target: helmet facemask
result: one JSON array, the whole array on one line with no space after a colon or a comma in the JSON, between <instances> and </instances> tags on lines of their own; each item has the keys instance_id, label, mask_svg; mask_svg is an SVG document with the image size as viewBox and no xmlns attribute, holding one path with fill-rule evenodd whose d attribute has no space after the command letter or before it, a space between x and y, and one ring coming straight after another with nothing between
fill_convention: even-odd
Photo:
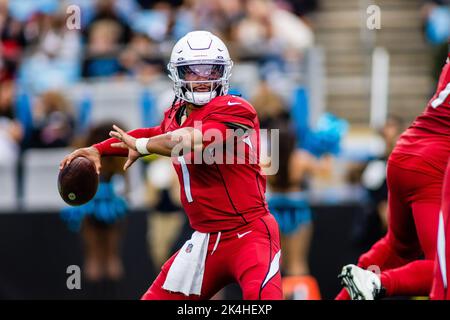
<instances>
[{"instance_id":1,"label":"helmet facemask","mask_svg":"<svg viewBox=\"0 0 450 320\"><path fill-rule=\"evenodd\" d=\"M179 63L168 63L168 69L170 73L169 77L174 81L174 87L175 95L179 98L195 105L203 105L209 102L217 96L227 95L229 87L229 78L231 75L232 61L214 60L202 60L200 61L183 61Z\"/></svg>"}]
</instances>

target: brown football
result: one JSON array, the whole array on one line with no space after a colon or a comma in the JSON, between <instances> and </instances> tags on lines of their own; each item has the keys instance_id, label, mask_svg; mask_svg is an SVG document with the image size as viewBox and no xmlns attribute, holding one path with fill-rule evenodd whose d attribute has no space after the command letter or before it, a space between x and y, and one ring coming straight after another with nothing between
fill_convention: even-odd
<instances>
[{"instance_id":1,"label":"brown football","mask_svg":"<svg viewBox=\"0 0 450 320\"><path fill-rule=\"evenodd\" d=\"M60 170L58 178L58 190L63 200L68 204L72 206L78 206L86 203L92 199L96 193L98 187L99 179L94 163L85 157L77 157L71 161L71 163Z\"/></svg>"}]
</instances>

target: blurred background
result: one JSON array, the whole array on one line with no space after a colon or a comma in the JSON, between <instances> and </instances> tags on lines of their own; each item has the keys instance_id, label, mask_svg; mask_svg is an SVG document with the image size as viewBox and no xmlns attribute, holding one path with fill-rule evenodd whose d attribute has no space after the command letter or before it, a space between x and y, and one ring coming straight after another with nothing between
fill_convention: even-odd
<instances>
[{"instance_id":1,"label":"blurred background","mask_svg":"<svg viewBox=\"0 0 450 320\"><path fill-rule=\"evenodd\" d=\"M165 69L173 44L190 30L209 30L224 40L235 63L231 83L231 93L240 94L252 103L258 112L262 128L280 128L280 173L268 178L268 198L283 235L283 283L286 299L332 299L341 288L337 276L343 264L352 262L386 232L386 203L385 164L398 136L425 107L431 95L448 51L447 40L450 33L449 0L183 0L163 1L141 0L0 0L0 299L138 299L150 285L164 261L192 234L178 199L178 183L169 160L155 156L146 157L125 174L121 169L123 159L104 159L100 189L92 202L83 207L69 208L60 198L56 185L59 161L71 150L104 139L114 122L128 129L158 125L173 99L172 85ZM68 267L74 265L81 268L81 289L68 289ZM239 287L230 285L215 298L235 299L240 297ZM278 192L288 176L295 176L296 192ZM290 162L299 164L291 170Z\"/></svg>"}]
</instances>

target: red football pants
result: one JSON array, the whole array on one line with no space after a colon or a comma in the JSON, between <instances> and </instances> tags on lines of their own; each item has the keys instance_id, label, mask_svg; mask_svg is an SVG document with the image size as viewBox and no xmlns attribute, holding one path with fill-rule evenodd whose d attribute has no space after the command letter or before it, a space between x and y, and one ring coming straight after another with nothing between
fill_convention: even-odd
<instances>
[{"instance_id":1,"label":"red football pants","mask_svg":"<svg viewBox=\"0 0 450 320\"><path fill-rule=\"evenodd\" d=\"M437 241L437 253L435 261L434 279L430 298L436 300L450 300L450 292L448 289L448 280L450 276L450 226L449 222L450 208L450 161L446 171L442 194L442 210L440 214Z\"/></svg>"},{"instance_id":2,"label":"red football pants","mask_svg":"<svg viewBox=\"0 0 450 320\"><path fill-rule=\"evenodd\" d=\"M198 300L209 299L221 289L230 283L235 282L240 285L245 300L261 300L272 299L281 300L283 297L281 283L281 277L279 269L280 263L280 242L278 225L272 215L268 214L242 227L233 230L220 233L211 233L205 265L205 269L201 292L200 296L193 295L187 296L181 293L172 293L162 288L169 270L177 254L173 255L163 266L160 273L146 293L142 296L142 300Z\"/></svg>"},{"instance_id":3,"label":"red football pants","mask_svg":"<svg viewBox=\"0 0 450 320\"><path fill-rule=\"evenodd\" d=\"M371 266L378 266L382 272L381 281L386 290L387 295L428 295L431 289L436 248L436 238L438 222L438 215L440 210L442 185L443 178L437 169L430 168L430 172L423 172L401 168L395 164L388 163L387 180L389 190L388 201L388 231L386 236L380 240L366 253L359 258L358 265L364 268ZM350 299L344 288L338 295L336 299ZM421 161L418 157L411 156L410 161ZM425 260L419 261L421 255L425 255Z\"/></svg>"},{"instance_id":4,"label":"red football pants","mask_svg":"<svg viewBox=\"0 0 450 320\"><path fill-rule=\"evenodd\" d=\"M433 174L403 169L391 163L388 165L387 180L389 190L388 203L388 208L389 216L388 221L389 229L385 238L394 252L394 255L404 259L411 260L416 259L423 254L427 260L434 260L436 249L436 240L438 215L440 210L443 178L437 171ZM389 264L389 258L385 263Z\"/></svg>"}]
</instances>

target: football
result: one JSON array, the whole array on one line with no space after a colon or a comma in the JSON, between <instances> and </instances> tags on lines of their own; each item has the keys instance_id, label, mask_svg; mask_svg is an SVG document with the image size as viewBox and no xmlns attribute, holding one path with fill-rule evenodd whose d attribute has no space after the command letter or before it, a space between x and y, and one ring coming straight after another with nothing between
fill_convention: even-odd
<instances>
[{"instance_id":1,"label":"football","mask_svg":"<svg viewBox=\"0 0 450 320\"><path fill-rule=\"evenodd\" d=\"M68 204L72 206L78 206L86 203L92 199L96 193L98 187L99 179L94 163L85 157L77 157L71 161L71 163L59 171L58 182L58 191L63 200Z\"/></svg>"}]
</instances>

